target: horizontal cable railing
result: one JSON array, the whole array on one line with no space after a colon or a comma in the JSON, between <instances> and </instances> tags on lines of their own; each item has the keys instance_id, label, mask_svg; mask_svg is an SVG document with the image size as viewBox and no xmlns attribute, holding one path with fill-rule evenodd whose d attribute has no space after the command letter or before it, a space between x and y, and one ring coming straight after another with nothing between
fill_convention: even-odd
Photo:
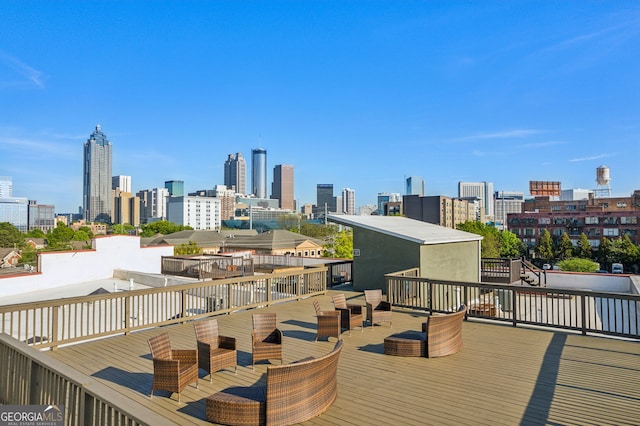
<instances>
[{"instance_id":1,"label":"horizontal cable railing","mask_svg":"<svg viewBox=\"0 0 640 426\"><path fill-rule=\"evenodd\" d=\"M462 303L468 305L468 316L508 322L515 326L522 324L576 330L583 334L592 333L631 338L640 340L640 295L591 291L480 283L443 281L417 277L418 269L386 275L387 291L387 299L395 306L426 310L430 312L452 312Z\"/></svg>"},{"instance_id":2,"label":"horizontal cable railing","mask_svg":"<svg viewBox=\"0 0 640 426\"><path fill-rule=\"evenodd\" d=\"M37 348L54 348L60 345L116 334L127 334L136 330L175 323L293 300L326 292L327 268L323 266L279 273L241 277L157 288L69 298L21 304L0 306L0 331Z\"/></svg>"}]
</instances>

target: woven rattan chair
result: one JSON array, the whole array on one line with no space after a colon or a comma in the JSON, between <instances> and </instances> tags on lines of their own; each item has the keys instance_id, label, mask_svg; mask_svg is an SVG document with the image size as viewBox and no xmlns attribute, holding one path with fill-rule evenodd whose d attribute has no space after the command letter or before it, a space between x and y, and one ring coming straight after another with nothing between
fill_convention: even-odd
<instances>
[{"instance_id":1,"label":"woven rattan chair","mask_svg":"<svg viewBox=\"0 0 640 426\"><path fill-rule=\"evenodd\" d=\"M313 301L317 319L317 331L316 342L321 337L335 337L340 339L341 330L340 325L340 311L322 311L318 300Z\"/></svg>"},{"instance_id":2,"label":"woven rattan chair","mask_svg":"<svg viewBox=\"0 0 640 426\"><path fill-rule=\"evenodd\" d=\"M341 316L341 327L347 329L350 335L352 328L358 327L363 328L362 306L354 304L347 304L345 296L343 293L332 295L332 299L334 304L335 310L340 312Z\"/></svg>"},{"instance_id":3,"label":"woven rattan chair","mask_svg":"<svg viewBox=\"0 0 640 426\"><path fill-rule=\"evenodd\" d=\"M252 335L252 367L255 368L255 361L278 359L282 362L282 333L277 327L275 313L262 313L260 314L253 314L252 319L253 326Z\"/></svg>"},{"instance_id":4,"label":"woven rattan chair","mask_svg":"<svg viewBox=\"0 0 640 426\"><path fill-rule=\"evenodd\" d=\"M212 374L220 370L233 367L235 372L237 372L237 362L236 339L232 337L220 336L219 333L218 323L216 319L208 319L194 322L195 333L197 342L198 354L198 367L208 372L212 382Z\"/></svg>"},{"instance_id":5,"label":"woven rattan chair","mask_svg":"<svg viewBox=\"0 0 640 426\"><path fill-rule=\"evenodd\" d=\"M174 393L178 393L178 401L180 401L181 392L188 384L195 383L198 389L198 359L196 350L178 349L172 349L168 333L163 333L148 340L153 362L154 369L153 382L150 395L151 398L155 390L166 390Z\"/></svg>"},{"instance_id":6,"label":"woven rattan chair","mask_svg":"<svg viewBox=\"0 0 640 426\"><path fill-rule=\"evenodd\" d=\"M463 347L462 334L462 325L468 308L463 304L453 313L438 315L433 315L429 317L427 322L423 323L422 327L422 331L426 333L426 356L430 358L444 356L454 354L460 351Z\"/></svg>"},{"instance_id":7,"label":"woven rattan chair","mask_svg":"<svg viewBox=\"0 0 640 426\"><path fill-rule=\"evenodd\" d=\"M378 288L373 290L364 290L366 306L366 319L370 324L372 326L386 321L390 327L392 322L391 318L392 312L390 303L382 300L382 291Z\"/></svg>"}]
</instances>

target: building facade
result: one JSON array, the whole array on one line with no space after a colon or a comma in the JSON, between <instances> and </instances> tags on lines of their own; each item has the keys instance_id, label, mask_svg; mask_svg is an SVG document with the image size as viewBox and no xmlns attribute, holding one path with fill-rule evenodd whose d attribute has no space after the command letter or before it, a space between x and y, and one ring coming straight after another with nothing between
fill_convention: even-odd
<instances>
[{"instance_id":1,"label":"building facade","mask_svg":"<svg viewBox=\"0 0 640 426\"><path fill-rule=\"evenodd\" d=\"M316 217L323 216L327 213L336 212L336 202L333 191L333 184L317 184L317 189L316 210L314 213Z\"/></svg>"},{"instance_id":2,"label":"building facade","mask_svg":"<svg viewBox=\"0 0 640 426\"><path fill-rule=\"evenodd\" d=\"M524 203L524 192L506 191L496 191L494 197L494 221L498 229L503 230L507 229L506 224L508 214L513 213L521 213Z\"/></svg>"},{"instance_id":3,"label":"building facade","mask_svg":"<svg viewBox=\"0 0 640 426\"><path fill-rule=\"evenodd\" d=\"M231 189L240 194L247 195L246 186L246 161L240 152L235 154L229 154L224 166L224 184L227 188Z\"/></svg>"},{"instance_id":4,"label":"building facade","mask_svg":"<svg viewBox=\"0 0 640 426\"><path fill-rule=\"evenodd\" d=\"M167 203L167 220L180 225L189 226L196 230L220 229L221 224L220 215L220 210L221 204L219 198L211 197L184 196L180 197L169 197Z\"/></svg>"},{"instance_id":5,"label":"building facade","mask_svg":"<svg viewBox=\"0 0 640 426\"><path fill-rule=\"evenodd\" d=\"M97 125L95 130L84 145L83 193L83 215L85 220L89 222L111 223L112 201L111 187L112 181L112 146L103 132L100 125Z\"/></svg>"},{"instance_id":6,"label":"building facade","mask_svg":"<svg viewBox=\"0 0 640 426\"><path fill-rule=\"evenodd\" d=\"M24 233L28 231L28 201L26 198L16 197L6 197L4 198L0 198L0 222L7 222L16 227L19 231Z\"/></svg>"},{"instance_id":7,"label":"building facade","mask_svg":"<svg viewBox=\"0 0 640 426\"><path fill-rule=\"evenodd\" d=\"M252 150L252 194L259 198L267 198L267 150L260 148Z\"/></svg>"},{"instance_id":8,"label":"building facade","mask_svg":"<svg viewBox=\"0 0 640 426\"><path fill-rule=\"evenodd\" d=\"M356 211L355 200L355 190L348 188L344 188L342 192L342 213L349 215L355 215Z\"/></svg>"},{"instance_id":9,"label":"building facade","mask_svg":"<svg viewBox=\"0 0 640 426\"><path fill-rule=\"evenodd\" d=\"M415 195L407 195L403 197L403 214L408 218L439 225L448 228L455 229L458 224L476 220L476 204L467 200L442 196L426 196L422 197Z\"/></svg>"},{"instance_id":10,"label":"building facade","mask_svg":"<svg viewBox=\"0 0 640 426\"><path fill-rule=\"evenodd\" d=\"M493 186L493 182L458 182L458 197L461 198L476 197L480 199L484 214L487 220L494 220L494 202L493 198L494 194Z\"/></svg>"},{"instance_id":11,"label":"building facade","mask_svg":"<svg viewBox=\"0 0 640 426\"><path fill-rule=\"evenodd\" d=\"M134 195L130 192L125 192L118 189L113 189L113 206L112 219L114 224L128 224L134 226L140 226L140 198Z\"/></svg>"},{"instance_id":12,"label":"building facade","mask_svg":"<svg viewBox=\"0 0 640 426\"><path fill-rule=\"evenodd\" d=\"M272 193L271 198L279 200L279 207L283 209L295 210L294 189L294 167L291 165L275 165L273 173Z\"/></svg>"},{"instance_id":13,"label":"building facade","mask_svg":"<svg viewBox=\"0 0 640 426\"><path fill-rule=\"evenodd\" d=\"M112 190L118 189L123 192L131 193L132 191L131 176L118 175L112 177Z\"/></svg>"},{"instance_id":14,"label":"building facade","mask_svg":"<svg viewBox=\"0 0 640 426\"><path fill-rule=\"evenodd\" d=\"M221 205L220 210L220 214L221 220L228 220L233 219L235 215L236 193L234 190L224 185L215 185L213 196L219 199Z\"/></svg>"},{"instance_id":15,"label":"building facade","mask_svg":"<svg viewBox=\"0 0 640 426\"><path fill-rule=\"evenodd\" d=\"M411 176L406 178L405 195L412 195L425 196L425 189L424 178L417 176Z\"/></svg>"},{"instance_id":16,"label":"building facade","mask_svg":"<svg viewBox=\"0 0 640 426\"><path fill-rule=\"evenodd\" d=\"M165 181L165 188L168 190L169 196L183 196L184 194L184 181L180 180L171 180L169 181Z\"/></svg>"},{"instance_id":17,"label":"building facade","mask_svg":"<svg viewBox=\"0 0 640 426\"><path fill-rule=\"evenodd\" d=\"M377 214L383 216L381 215L385 215L385 204L390 203L402 202L402 196L398 193L378 193L377 198Z\"/></svg>"},{"instance_id":18,"label":"building facade","mask_svg":"<svg viewBox=\"0 0 640 426\"><path fill-rule=\"evenodd\" d=\"M8 198L13 196L12 178L8 176L0 176L0 198Z\"/></svg>"},{"instance_id":19,"label":"building facade","mask_svg":"<svg viewBox=\"0 0 640 426\"><path fill-rule=\"evenodd\" d=\"M165 188L156 188L151 190L145 190L139 191L136 195L140 201L140 219L141 223L147 223L159 220L167 220L167 200L169 197L169 191Z\"/></svg>"},{"instance_id":20,"label":"building facade","mask_svg":"<svg viewBox=\"0 0 640 426\"><path fill-rule=\"evenodd\" d=\"M54 211L56 206L50 205L39 204L34 200L28 200L28 230L40 229L45 233L56 228L55 215Z\"/></svg>"}]
</instances>

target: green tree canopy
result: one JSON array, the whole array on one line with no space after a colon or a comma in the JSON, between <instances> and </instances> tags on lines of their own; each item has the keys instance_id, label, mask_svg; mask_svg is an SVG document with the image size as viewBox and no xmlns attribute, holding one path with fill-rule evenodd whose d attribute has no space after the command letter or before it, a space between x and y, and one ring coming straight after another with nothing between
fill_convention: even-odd
<instances>
[{"instance_id":1,"label":"green tree canopy","mask_svg":"<svg viewBox=\"0 0 640 426\"><path fill-rule=\"evenodd\" d=\"M507 231L502 231L499 233L500 239L500 257L513 258L520 258L526 254L526 247L522 241L513 232Z\"/></svg>"},{"instance_id":2,"label":"green tree canopy","mask_svg":"<svg viewBox=\"0 0 640 426\"><path fill-rule=\"evenodd\" d=\"M0 222L0 247L7 248L16 248L21 249L24 245L24 236L15 226L8 222Z\"/></svg>"},{"instance_id":3,"label":"green tree canopy","mask_svg":"<svg viewBox=\"0 0 640 426\"><path fill-rule=\"evenodd\" d=\"M483 239L481 243L481 256L484 258L496 258L501 256L501 238L498 233L499 231L494 227L482 223L478 221L467 221L457 225L456 229L472 233L483 236Z\"/></svg>"},{"instance_id":4,"label":"green tree canopy","mask_svg":"<svg viewBox=\"0 0 640 426\"><path fill-rule=\"evenodd\" d=\"M33 229L24 234L29 238L45 238L46 236L46 234L40 229Z\"/></svg>"},{"instance_id":5,"label":"green tree canopy","mask_svg":"<svg viewBox=\"0 0 640 426\"><path fill-rule=\"evenodd\" d=\"M174 246L174 255L180 255L201 254L202 252L202 248L198 246L196 242L190 240L188 243L181 244Z\"/></svg>"},{"instance_id":6,"label":"green tree canopy","mask_svg":"<svg viewBox=\"0 0 640 426\"><path fill-rule=\"evenodd\" d=\"M558 245L556 259L563 260L568 259L573 257L573 245L570 238L565 231L562 236L560 241Z\"/></svg>"},{"instance_id":7,"label":"green tree canopy","mask_svg":"<svg viewBox=\"0 0 640 426\"><path fill-rule=\"evenodd\" d=\"M353 232L349 230L350 231L343 230L338 233L335 238L334 251L334 257L341 258L349 259L353 259Z\"/></svg>"},{"instance_id":8,"label":"green tree canopy","mask_svg":"<svg viewBox=\"0 0 640 426\"><path fill-rule=\"evenodd\" d=\"M558 265L562 271L583 272L594 272L599 269L599 264L589 259L577 258L569 258L559 261Z\"/></svg>"},{"instance_id":9,"label":"green tree canopy","mask_svg":"<svg viewBox=\"0 0 640 426\"><path fill-rule=\"evenodd\" d=\"M576 257L580 258L591 259L592 257L592 248L589 242L588 238L584 232L580 235L577 246L574 249L574 253Z\"/></svg>"},{"instance_id":10,"label":"green tree canopy","mask_svg":"<svg viewBox=\"0 0 640 426\"><path fill-rule=\"evenodd\" d=\"M172 222L166 221L157 221L142 226L142 230L141 237L150 237L157 234L161 234L165 235L173 233L184 230L189 230L194 229L190 226L178 225Z\"/></svg>"},{"instance_id":11,"label":"green tree canopy","mask_svg":"<svg viewBox=\"0 0 640 426\"><path fill-rule=\"evenodd\" d=\"M535 249L535 253L537 254L539 258L546 260L554 260L554 247L551 235L547 229L545 229L540 237L538 244Z\"/></svg>"}]
</instances>

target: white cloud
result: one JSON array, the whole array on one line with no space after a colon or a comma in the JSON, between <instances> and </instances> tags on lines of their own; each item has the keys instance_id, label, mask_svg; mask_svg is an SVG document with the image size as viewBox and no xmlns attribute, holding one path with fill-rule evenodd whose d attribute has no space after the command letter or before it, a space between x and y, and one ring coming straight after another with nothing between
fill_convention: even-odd
<instances>
[{"instance_id":1,"label":"white cloud","mask_svg":"<svg viewBox=\"0 0 640 426\"><path fill-rule=\"evenodd\" d=\"M601 154L585 157L570 159L569 162L576 162L589 161L596 160L613 156L613 154L609 153L604 153L602 154Z\"/></svg>"},{"instance_id":2,"label":"white cloud","mask_svg":"<svg viewBox=\"0 0 640 426\"><path fill-rule=\"evenodd\" d=\"M484 140L498 139L517 138L522 138L537 134L544 132L542 130L534 129L514 129L510 130L488 133L479 133L472 135L467 136L456 139L456 140L461 141Z\"/></svg>"},{"instance_id":3,"label":"white cloud","mask_svg":"<svg viewBox=\"0 0 640 426\"><path fill-rule=\"evenodd\" d=\"M520 145L521 148L542 148L560 145L566 144L568 142L562 141L545 141L547 142L528 143Z\"/></svg>"},{"instance_id":4,"label":"white cloud","mask_svg":"<svg viewBox=\"0 0 640 426\"><path fill-rule=\"evenodd\" d=\"M39 88L44 88L45 86L43 80L43 73L24 63L17 58L10 55L0 49L0 64L4 64L19 74L26 81L10 82L6 81L4 82L0 81L0 87L34 85Z\"/></svg>"}]
</instances>

